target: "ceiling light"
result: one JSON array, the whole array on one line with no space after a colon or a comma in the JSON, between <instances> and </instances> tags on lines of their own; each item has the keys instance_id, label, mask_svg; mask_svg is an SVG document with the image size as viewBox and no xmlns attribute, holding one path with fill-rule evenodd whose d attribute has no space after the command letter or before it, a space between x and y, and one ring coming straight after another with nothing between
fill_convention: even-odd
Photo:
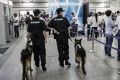
<instances>
[{"instance_id":1,"label":"ceiling light","mask_svg":"<svg viewBox=\"0 0 120 80\"><path fill-rule=\"evenodd\" d=\"M31 2L33 2L33 0L28 0Z\"/></svg>"}]
</instances>

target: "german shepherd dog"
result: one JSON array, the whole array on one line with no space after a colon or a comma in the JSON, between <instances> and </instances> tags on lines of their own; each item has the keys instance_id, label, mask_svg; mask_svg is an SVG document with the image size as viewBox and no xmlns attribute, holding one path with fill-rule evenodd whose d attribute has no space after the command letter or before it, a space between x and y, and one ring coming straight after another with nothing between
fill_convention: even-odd
<instances>
[{"instance_id":1,"label":"german shepherd dog","mask_svg":"<svg viewBox=\"0 0 120 80\"><path fill-rule=\"evenodd\" d=\"M29 72L30 70L30 74L32 77L32 73L31 62L31 58L33 50L32 51L32 47L31 43L30 45L31 41L27 41L25 49L24 48L21 52L21 58L20 58L22 65L23 69L22 80L29 80Z\"/></svg>"},{"instance_id":2,"label":"german shepherd dog","mask_svg":"<svg viewBox=\"0 0 120 80\"><path fill-rule=\"evenodd\" d=\"M78 40L79 39L75 39L75 45L74 43L75 51L75 60L78 65L78 69L80 66L80 60L81 62L82 70L85 75L86 75L85 65L86 61L86 52L81 43L82 39Z\"/></svg>"}]
</instances>

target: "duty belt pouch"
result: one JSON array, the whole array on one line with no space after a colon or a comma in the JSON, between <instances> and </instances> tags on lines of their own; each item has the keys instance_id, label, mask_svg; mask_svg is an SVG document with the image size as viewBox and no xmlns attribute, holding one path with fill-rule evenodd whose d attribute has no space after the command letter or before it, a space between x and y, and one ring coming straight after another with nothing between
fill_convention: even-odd
<instances>
[{"instance_id":1,"label":"duty belt pouch","mask_svg":"<svg viewBox=\"0 0 120 80\"><path fill-rule=\"evenodd\" d=\"M33 45L38 46L42 44L40 43L44 43L44 38L41 38L39 34L35 34L31 36L31 39L33 43Z\"/></svg>"},{"instance_id":2,"label":"duty belt pouch","mask_svg":"<svg viewBox=\"0 0 120 80\"><path fill-rule=\"evenodd\" d=\"M68 38L69 38L69 36L68 32L62 32L61 34L60 32L60 37L65 38L63 37Z\"/></svg>"},{"instance_id":3,"label":"duty belt pouch","mask_svg":"<svg viewBox=\"0 0 120 80\"><path fill-rule=\"evenodd\" d=\"M55 40L57 36L57 34L53 32L54 38Z\"/></svg>"}]
</instances>

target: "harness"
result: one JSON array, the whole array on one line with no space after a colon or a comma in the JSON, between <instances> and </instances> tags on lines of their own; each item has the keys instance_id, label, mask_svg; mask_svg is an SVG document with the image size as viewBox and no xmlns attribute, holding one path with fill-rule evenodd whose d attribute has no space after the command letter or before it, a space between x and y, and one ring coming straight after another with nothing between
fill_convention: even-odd
<instances>
[{"instance_id":1,"label":"harness","mask_svg":"<svg viewBox=\"0 0 120 80\"><path fill-rule=\"evenodd\" d=\"M82 48L82 46L78 44L76 44L75 47L75 51L76 53L78 49L81 48Z\"/></svg>"}]
</instances>

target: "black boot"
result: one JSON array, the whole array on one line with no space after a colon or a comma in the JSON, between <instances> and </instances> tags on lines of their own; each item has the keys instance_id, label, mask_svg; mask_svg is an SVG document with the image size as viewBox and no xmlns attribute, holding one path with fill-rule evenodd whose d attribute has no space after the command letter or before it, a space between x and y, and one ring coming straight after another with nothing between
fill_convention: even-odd
<instances>
[{"instance_id":1,"label":"black boot","mask_svg":"<svg viewBox=\"0 0 120 80\"><path fill-rule=\"evenodd\" d=\"M48 69L44 66L42 66L42 70L45 71Z\"/></svg>"},{"instance_id":2,"label":"black boot","mask_svg":"<svg viewBox=\"0 0 120 80\"><path fill-rule=\"evenodd\" d=\"M38 69L39 67L39 63L35 63L35 65Z\"/></svg>"},{"instance_id":3,"label":"black boot","mask_svg":"<svg viewBox=\"0 0 120 80\"><path fill-rule=\"evenodd\" d=\"M68 61L65 61L65 65L71 66L70 65L72 64Z\"/></svg>"},{"instance_id":4,"label":"black boot","mask_svg":"<svg viewBox=\"0 0 120 80\"><path fill-rule=\"evenodd\" d=\"M64 67L64 63L62 62L60 62L60 66L63 67Z\"/></svg>"}]
</instances>

